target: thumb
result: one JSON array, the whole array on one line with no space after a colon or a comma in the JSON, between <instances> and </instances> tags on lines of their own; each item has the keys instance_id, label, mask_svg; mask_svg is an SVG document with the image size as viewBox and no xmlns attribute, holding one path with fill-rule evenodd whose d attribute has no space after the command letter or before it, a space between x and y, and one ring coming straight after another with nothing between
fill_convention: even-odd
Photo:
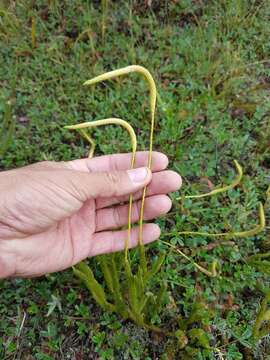
<instances>
[{"instance_id":1,"label":"thumb","mask_svg":"<svg viewBox=\"0 0 270 360\"><path fill-rule=\"evenodd\" d=\"M140 168L132 169L124 171L97 172L87 173L72 171L71 181L72 185L76 187L76 192L82 201L86 201L87 199L103 197L116 197L133 193L141 189L151 181L152 175L151 170L146 167L142 167Z\"/></svg>"}]
</instances>

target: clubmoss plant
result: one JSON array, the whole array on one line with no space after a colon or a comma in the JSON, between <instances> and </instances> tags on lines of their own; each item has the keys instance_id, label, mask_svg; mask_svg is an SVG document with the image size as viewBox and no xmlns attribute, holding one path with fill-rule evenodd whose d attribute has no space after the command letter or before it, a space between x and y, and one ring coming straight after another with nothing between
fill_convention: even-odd
<instances>
[{"instance_id":1,"label":"clubmoss plant","mask_svg":"<svg viewBox=\"0 0 270 360\"><path fill-rule=\"evenodd\" d=\"M138 240L140 257L140 262L138 268L137 273L133 274L128 256L128 252L130 240L131 226L132 194L129 200L128 225L124 259L125 269L125 279L121 278L121 269L117 268L115 259L115 255L100 256L99 261L106 285L109 292L114 301L114 304L110 303L102 287L94 277L92 270L83 262L74 267L74 272L86 285L99 305L106 310L118 312L122 317L131 319L140 325L158 332L163 332L163 330L150 324L148 314L155 316L160 311L166 288L163 283L156 297L150 292L146 292L148 283L151 279L159 270L165 258L165 254L161 253L157 258L150 269L148 269L143 242L142 235L144 206L146 191L146 186L143 191L139 222L139 236ZM148 163L148 167L151 168L152 160L152 154L155 110L156 100L156 88L155 83L150 73L144 68L140 66L128 66L128 67L107 73L85 82L84 85L91 85L105 80L110 79L133 72L137 72L143 75L149 84L150 94L151 125L150 126L150 141ZM95 142L84 129L105 125L119 125L125 128L129 134L132 147L132 151L131 168L134 168L137 145L136 135L130 124L121 119L115 118L109 118L65 127L71 130L79 130L84 137L86 138L90 145L89 157L93 157L95 146ZM124 296L126 289L128 290L128 299L126 300ZM108 265L108 257L110 257L110 268ZM125 285L121 288L120 283Z\"/></svg>"},{"instance_id":2,"label":"clubmoss plant","mask_svg":"<svg viewBox=\"0 0 270 360\"><path fill-rule=\"evenodd\" d=\"M155 119L155 111L157 94L156 87L154 80L152 76L148 70L141 66L135 65L130 66L109 72L96 77L85 82L84 85L91 85L107 80L111 79L131 73L136 72L143 76L146 80L148 84L150 93L149 97L150 113L150 131L149 148L148 167L151 168L152 162L152 156L153 142ZM142 235L143 219L144 207L146 192L146 186L143 190L141 206L139 220L139 236L138 240L140 252L140 257L141 265L144 275L147 271L147 267L144 249ZM130 228L128 232L129 233L128 237L130 237ZM131 208L130 206L129 213L129 217Z\"/></svg>"},{"instance_id":3,"label":"clubmoss plant","mask_svg":"<svg viewBox=\"0 0 270 360\"><path fill-rule=\"evenodd\" d=\"M85 130L87 128L92 128L107 125L119 125L126 129L129 133L130 139L132 146L132 151L131 168L133 168L135 163L135 157L137 146L137 142L136 135L133 128L129 123L124 120L117 118L110 118L89 122L64 127L71 130L80 130L82 134L90 144L89 158L92 158L95 148L95 143L93 139L89 136ZM128 259L128 250L130 241L131 227L131 215L133 198L132 193L129 198L128 222L128 231L126 240L125 245L125 258L126 268L129 274L131 272Z\"/></svg>"},{"instance_id":4,"label":"clubmoss plant","mask_svg":"<svg viewBox=\"0 0 270 360\"><path fill-rule=\"evenodd\" d=\"M166 293L166 284L162 283L156 295L151 291L151 280L159 271L165 259L165 254L161 252L151 266L148 264L143 243L143 220L146 186L143 190L139 221L139 234L138 238L139 258L136 272L129 258L129 249L131 228L132 194L129 199L127 235L124 254L122 253L99 256L98 261L104 278L105 286L98 282L89 266L84 261L73 267L75 275L83 281L96 301L104 310L118 313L125 319L129 318L139 325L151 330L171 336L176 337L181 346L185 346L185 341L179 340L187 336L187 327L181 327L172 332L168 329L151 324L151 320L160 314ZM85 86L91 85L121 76L136 72L143 76L149 86L150 122L150 133L148 167L151 168L152 162L153 137L154 133L156 100L157 94L155 83L149 71L141 66L133 65L103 74L85 82ZM65 127L71 130L78 130L90 144L89 157L93 156L95 148L95 143L92 137L87 133L86 129L106 125L120 125L128 131L130 138L132 150L131 168L134 168L137 146L136 135L131 125L124 120L117 118L104 119ZM177 233L181 235L199 235L207 237L222 237L226 240L230 238L241 238L255 235L264 229L265 225L264 207L260 202L259 207L259 224L252 229L240 232L217 233L217 234L201 232L185 231ZM241 181L243 174L242 168L238 162L234 160L237 175L231 184L216 189L206 194L181 197L182 202L185 198L202 198L223 193L236 187ZM175 246L166 241L162 242L172 248L187 260L191 262L197 269L206 275L212 277L217 276L217 261L212 262L210 271L201 266ZM207 339L202 329L191 329L188 336L195 341L199 341L208 347Z\"/></svg>"}]
</instances>

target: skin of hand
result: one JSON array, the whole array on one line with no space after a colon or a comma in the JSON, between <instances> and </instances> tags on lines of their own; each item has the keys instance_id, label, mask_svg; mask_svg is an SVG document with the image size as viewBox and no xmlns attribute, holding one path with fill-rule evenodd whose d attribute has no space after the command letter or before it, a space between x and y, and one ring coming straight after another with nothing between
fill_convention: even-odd
<instances>
[{"instance_id":1,"label":"skin of hand","mask_svg":"<svg viewBox=\"0 0 270 360\"><path fill-rule=\"evenodd\" d=\"M153 152L152 172L146 166L149 152L137 152L135 170L130 170L131 154L122 154L97 157L90 159L82 159L65 162L42 162L13 170L0 172L0 278L13 277L33 277L65 269L88 257L123 250L127 231L120 228L127 224L129 194L134 194L134 202L132 210L132 223L137 222L139 218L140 201L143 187L148 184L144 215L144 220L151 220L169 211L171 207L171 199L165 194L179 189L181 185L181 178L176 172L166 170L169 161L163 153ZM157 239L161 233L159 227L153 223L143 224L143 243L148 243ZM134 227L131 232L130 247L136 246L138 239L138 227Z\"/></svg>"}]
</instances>

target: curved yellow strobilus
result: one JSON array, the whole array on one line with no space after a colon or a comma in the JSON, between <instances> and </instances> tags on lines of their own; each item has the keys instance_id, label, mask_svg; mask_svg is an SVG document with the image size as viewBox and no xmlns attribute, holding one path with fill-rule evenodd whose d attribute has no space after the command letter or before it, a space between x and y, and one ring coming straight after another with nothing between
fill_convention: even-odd
<instances>
[{"instance_id":1,"label":"curved yellow strobilus","mask_svg":"<svg viewBox=\"0 0 270 360\"><path fill-rule=\"evenodd\" d=\"M168 242L164 241L161 242L164 243L164 244L172 248L173 248L173 250L180 254L180 255L190 262L200 271L206 275L210 277L216 277L217 275L217 261L213 261L211 265L211 271L208 270L201 266L197 263L190 257L188 256L174 245Z\"/></svg>"},{"instance_id":2,"label":"curved yellow strobilus","mask_svg":"<svg viewBox=\"0 0 270 360\"><path fill-rule=\"evenodd\" d=\"M258 224L252 229L244 231L238 232L218 233L195 232L191 231L187 231L177 232L177 235L196 235L208 237L220 237L231 238L235 237L238 238L242 238L256 235L257 234L264 230L265 226L265 217L263 204L260 201L259 206L259 224ZM171 234L167 234L165 235L169 235Z\"/></svg>"},{"instance_id":3,"label":"curved yellow strobilus","mask_svg":"<svg viewBox=\"0 0 270 360\"><path fill-rule=\"evenodd\" d=\"M141 66L136 65L132 65L123 68L105 73L96 77L85 82L84 85L91 85L107 80L131 73L136 72L142 75L147 81L149 86L150 96L149 95L150 103L151 122L150 129L149 152L148 163L148 167L151 168L152 162L153 135L154 131L155 119L155 115L156 99L157 95L156 86L152 76L148 70ZM143 217L145 200L146 192L146 186L143 190L139 221L139 244L141 259L141 264L144 272L146 272L147 268L142 236ZM130 237L130 235L127 236Z\"/></svg>"},{"instance_id":4,"label":"curved yellow strobilus","mask_svg":"<svg viewBox=\"0 0 270 360\"><path fill-rule=\"evenodd\" d=\"M207 193L196 195L185 196L177 198L177 200L181 199L182 198L201 198L210 196L225 192L235 187L239 184L241 180L243 175L243 171L241 166L240 165L237 161L238 160L234 160L234 164L237 172L237 176L235 178L232 182L232 183L223 187L215 189Z\"/></svg>"},{"instance_id":5,"label":"curved yellow strobilus","mask_svg":"<svg viewBox=\"0 0 270 360\"><path fill-rule=\"evenodd\" d=\"M65 126L66 129L73 130L80 130L83 135L89 142L91 146L89 153L89 157L90 159L93 155L95 147L95 144L92 138L86 133L84 129L89 128L94 128L99 126L110 125L120 125L128 131L131 140L132 148L132 153L131 168L133 168L135 163L135 156L137 148L137 141L135 132L131 125L127 122L121 119L117 118L109 118L105 119L88 122L77 124L75 125ZM125 246L125 256L126 264L128 264L127 252L129 247L131 227L131 214L133 197L131 194L129 200L128 224L128 235Z\"/></svg>"},{"instance_id":6,"label":"curved yellow strobilus","mask_svg":"<svg viewBox=\"0 0 270 360\"><path fill-rule=\"evenodd\" d=\"M128 132L131 140L132 148L132 159L131 164L132 168L134 166L136 149L137 149L137 142L136 135L133 128L132 127L128 122L119 118L106 118L108 119L104 119L88 122L82 123L74 125L68 125L63 128L65 128L71 130L80 130L83 135L88 140L92 147L89 152L89 158L91 158L94 151L93 146L94 148L95 144L93 140L84 130L84 129L89 128L93 128L106 125L119 125L126 129Z\"/></svg>"}]
</instances>

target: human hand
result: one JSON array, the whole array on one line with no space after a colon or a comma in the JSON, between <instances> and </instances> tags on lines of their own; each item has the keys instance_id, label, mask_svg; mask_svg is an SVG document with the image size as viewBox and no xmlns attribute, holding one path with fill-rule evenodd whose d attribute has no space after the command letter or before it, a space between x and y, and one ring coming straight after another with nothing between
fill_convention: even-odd
<instances>
[{"instance_id":1,"label":"human hand","mask_svg":"<svg viewBox=\"0 0 270 360\"><path fill-rule=\"evenodd\" d=\"M181 177L173 171L165 170L168 164L167 157L161 153L153 152L152 173L146 166L149 152L137 152L135 168L140 170L129 170L131 159L131 154L122 154L97 157L92 159L83 159L66 162L42 162L21 168L0 173L0 278L11 277L31 277L62 270L71 266L90 256L123 250L127 231L119 229L127 224L128 216L128 200L130 192L134 194L134 202L132 210L132 223L138 221L142 188L148 184L144 215L144 220L151 220L169 211L171 207L171 199L164 194L181 188ZM143 243L148 243L157 239L160 234L159 228L155 223L143 224ZM131 230L130 247L136 246L138 239L138 226Z\"/></svg>"}]
</instances>

